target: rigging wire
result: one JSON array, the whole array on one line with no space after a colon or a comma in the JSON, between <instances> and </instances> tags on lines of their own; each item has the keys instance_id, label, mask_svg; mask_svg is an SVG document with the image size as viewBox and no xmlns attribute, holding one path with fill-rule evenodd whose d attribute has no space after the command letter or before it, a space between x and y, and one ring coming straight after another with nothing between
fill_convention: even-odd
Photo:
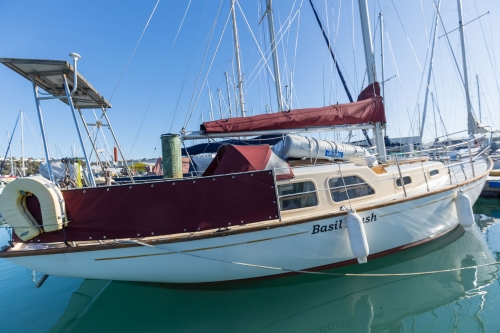
<instances>
[{"instance_id":1,"label":"rigging wire","mask_svg":"<svg viewBox=\"0 0 500 333\"><path fill-rule=\"evenodd\" d=\"M286 56L287 54L286 50L289 50L291 31L291 23L290 15L288 15L286 20L287 24L286 33L287 37L286 38L286 48L285 45L285 41L282 45L282 51L284 59L284 69L283 74L285 77L284 81L287 82L288 89L286 89L286 99L285 103L286 105L286 109L291 109L292 102L288 99L293 95L291 91L293 84L292 79L293 81L293 70L290 69L289 63ZM296 4L296 0L294 0L290 12L293 12ZM278 17L280 21L280 16L278 16ZM280 13L278 10L278 15ZM300 12L299 15L300 18Z\"/></svg>"},{"instance_id":2,"label":"rigging wire","mask_svg":"<svg viewBox=\"0 0 500 333\"><path fill-rule=\"evenodd\" d=\"M30 120L29 116L25 113L24 114L25 118L24 118L27 122L30 129L37 145L40 150L40 151L43 155L43 150L42 145L38 137L38 135L41 133L36 133L35 129L34 131L34 126Z\"/></svg>"},{"instance_id":3,"label":"rigging wire","mask_svg":"<svg viewBox=\"0 0 500 333\"><path fill-rule=\"evenodd\" d=\"M111 104L111 101L123 77L135 53L146 31L159 3L160 3L160 0L157 0L157 1L150 15L149 19L148 19L144 28L140 36L126 65L120 76L118 81L113 91L109 100L109 104Z\"/></svg>"},{"instance_id":4,"label":"rigging wire","mask_svg":"<svg viewBox=\"0 0 500 333\"><path fill-rule=\"evenodd\" d=\"M420 71L423 71L422 67L419 62L413 46L406 31L403 23L400 16L398 11L394 3L394 0L391 0L392 3L398 18L401 25L404 33L405 33L407 39L413 53L416 61L420 69Z\"/></svg>"},{"instance_id":5,"label":"rigging wire","mask_svg":"<svg viewBox=\"0 0 500 333\"><path fill-rule=\"evenodd\" d=\"M417 101L420 96L422 89L423 85L424 86L429 90L429 93L431 91L431 87L430 86L425 79L425 73L422 69L420 83L417 95ZM427 65L428 59L429 61L429 68L431 68L433 59L430 59L429 58L431 51L429 45L429 37L427 33L427 29L425 29L426 33L426 37L427 47L426 57L424 63L424 70L427 66ZM420 112L418 109L418 103L417 103L415 112L416 112L418 116L417 118L417 122L421 127L420 122L421 118L420 117ZM437 23L438 18L437 17L437 12L434 16L433 21ZM434 30L433 28L432 32L439 26L436 24L434 24ZM425 123L422 125L425 126ZM424 81L425 81L425 85L424 85ZM426 119L421 119L424 120ZM422 139L421 137L420 140Z\"/></svg>"},{"instance_id":6,"label":"rigging wire","mask_svg":"<svg viewBox=\"0 0 500 333\"><path fill-rule=\"evenodd\" d=\"M340 24L340 17L342 5L342 0L340 0L339 3L337 18L337 22L336 29L334 36L334 41L333 39L334 47L333 46L334 55L337 51L336 47L337 43L339 30ZM339 103L338 92L338 85L335 85L335 101L337 105ZM338 75L335 71L334 73L334 79L336 82L336 76Z\"/></svg>"},{"instance_id":7,"label":"rigging wire","mask_svg":"<svg viewBox=\"0 0 500 333\"><path fill-rule=\"evenodd\" d=\"M349 24L351 35L352 55L354 71L354 85L355 93L358 94L360 92L358 83L357 78L358 77L357 70L356 61L355 46L354 25L354 0L351 0L351 10L349 11L349 15L347 15L349 18Z\"/></svg>"},{"instance_id":8,"label":"rigging wire","mask_svg":"<svg viewBox=\"0 0 500 333\"><path fill-rule=\"evenodd\" d=\"M213 261L227 264L231 264L256 268L286 272L290 273L309 274L317 275L336 276L363 277L392 277L413 276L417 276L451 272L473 269L495 265L499 265L500 261L470 266L438 270L416 272L394 273L345 273L329 272L305 270L297 270L278 267L261 265L227 260L205 256L183 251L174 250L170 248L160 247L157 245L153 245L137 240L131 239L129 240L116 240L120 243L129 243L141 245L147 247L154 248L165 253L174 253L191 257Z\"/></svg>"},{"instance_id":9,"label":"rigging wire","mask_svg":"<svg viewBox=\"0 0 500 333\"><path fill-rule=\"evenodd\" d=\"M188 65L181 85L180 90L172 115L168 119L163 128L161 132L164 134L169 124L170 124L169 132L171 132L174 121L177 115L178 110L180 103L181 97L187 82L188 74L190 70L193 61L191 61L194 54L194 47L198 40L199 34L201 30L201 26L204 20L204 19L208 5L209 0L207 0L205 4L203 12L200 20L198 25L197 34L194 40L193 46L191 50L191 53L188 60ZM162 138L158 138L156 144L154 148L151 156L154 157L159 144Z\"/></svg>"},{"instance_id":10,"label":"rigging wire","mask_svg":"<svg viewBox=\"0 0 500 333\"><path fill-rule=\"evenodd\" d=\"M271 109L272 111L272 107L271 84L271 80L274 81L274 75L270 68L268 68L268 70L265 74L266 83L267 87L267 102L265 108L265 113L268 113L268 106L270 111ZM264 27L264 23L260 26L262 27L261 32L261 45L268 45L268 40L267 40L269 36L266 32ZM263 54L261 57L267 65L267 59ZM262 68L260 68L257 74L260 78L260 73L262 72ZM264 17L263 16L263 10L261 5L261 11L260 16ZM246 88L249 89L249 85L247 84ZM262 38L263 36L263 40L264 44L262 44ZM267 6L263 8L266 8L266 13L267 11ZM259 66L259 62L258 61L257 66ZM249 77L250 78L252 74L250 74ZM248 79L247 82L248 84Z\"/></svg>"},{"instance_id":11,"label":"rigging wire","mask_svg":"<svg viewBox=\"0 0 500 333\"><path fill-rule=\"evenodd\" d=\"M296 65L297 53L299 36L300 24L301 15L301 11L299 11L297 22L296 33L294 50L293 67L292 71L295 73ZM295 85L292 85L291 89L291 93L294 92L293 95L295 98L298 106L300 109L300 103L297 96L298 96L296 91L295 89ZM300 4L299 8L301 8L303 1L304 0L302 0ZM290 103L292 106L292 101Z\"/></svg>"},{"instance_id":12,"label":"rigging wire","mask_svg":"<svg viewBox=\"0 0 500 333\"><path fill-rule=\"evenodd\" d=\"M337 62L336 58L331 48L331 43L324 30L321 21L319 17L312 1L313 0L309 0L318 24L319 25L322 32L322 34L326 42L331 55L331 58L333 58L333 62L335 63L337 71L344 87L346 93L350 102L354 102L352 97L338 65Z\"/></svg>"},{"instance_id":13,"label":"rigging wire","mask_svg":"<svg viewBox=\"0 0 500 333\"><path fill-rule=\"evenodd\" d=\"M283 63L283 70L280 72L281 76L280 80L282 82L288 82L287 67L288 67L285 49L285 42L287 46L288 45L289 35L289 29L287 28L283 34L283 41L284 42L280 43L282 55ZM288 104L287 97L286 99L287 93L285 90L285 96L283 101L282 102L284 105L284 109L287 110L289 109ZM279 9L275 11L278 17L278 26L282 26L281 16L280 13ZM289 17L287 17L288 19L284 22L288 22L288 26L290 25L289 22ZM285 89L287 85L286 83L285 83ZM286 23L282 25L285 26Z\"/></svg>"},{"instance_id":14,"label":"rigging wire","mask_svg":"<svg viewBox=\"0 0 500 333\"><path fill-rule=\"evenodd\" d=\"M159 75L157 81L150 99L138 129L132 145L130 151L128 155L129 157L131 156L137 140L140 133L145 120L154 98L160 82L162 78L167 64L171 54L181 30L191 4L191 0L189 2L187 6L178 29L164 63Z\"/></svg>"},{"instance_id":15,"label":"rigging wire","mask_svg":"<svg viewBox=\"0 0 500 333\"><path fill-rule=\"evenodd\" d=\"M112 153L110 148L106 137L103 130L102 129L102 124L101 127L101 134L103 139L105 143L104 145L108 150L109 156L113 156L113 153ZM94 116L96 120L96 124L97 124L99 120L95 111L95 109L92 109ZM109 163L108 159L107 159L106 155L104 155L107 163ZM101 145L101 146L103 145L99 137L99 142ZM102 121L102 117L101 115L101 119Z\"/></svg>"},{"instance_id":16,"label":"rigging wire","mask_svg":"<svg viewBox=\"0 0 500 333\"><path fill-rule=\"evenodd\" d=\"M235 3L237 4L241 14L246 23L254 42L257 47L262 58L264 59L264 63L273 79L274 81L274 76L268 62L266 61L268 60L263 58L265 58L264 54L257 41L251 27L250 26L243 10L240 6L240 3L238 2Z\"/></svg>"},{"instance_id":17,"label":"rigging wire","mask_svg":"<svg viewBox=\"0 0 500 333\"><path fill-rule=\"evenodd\" d=\"M19 113L14 126L14 129L11 136L8 144L6 154L5 152L5 157L0 165L0 173L2 169L3 170L4 165L6 160L7 160L7 156L9 152L10 148L14 135L15 130L17 126L20 117L20 113Z\"/></svg>"},{"instance_id":18,"label":"rigging wire","mask_svg":"<svg viewBox=\"0 0 500 333\"><path fill-rule=\"evenodd\" d=\"M263 103L263 99L262 86L263 88L262 81L262 76L259 72L258 79L259 77L258 94L258 100L257 107L262 108ZM257 20L259 20L262 15L262 4L259 0L258 4L257 15ZM258 26L257 30L258 36L261 43L262 43L262 35L260 31L260 29ZM252 115L253 113L253 108L252 110ZM269 89L266 90L269 91Z\"/></svg>"},{"instance_id":19,"label":"rigging wire","mask_svg":"<svg viewBox=\"0 0 500 333\"><path fill-rule=\"evenodd\" d=\"M257 64L254 69L250 74L247 83L252 77L252 81L248 84L247 85L245 89L248 91L256 79L257 75L260 73L261 69L258 70L256 74L254 74L256 70L260 67L261 67L261 62L263 62L263 60L266 64L270 56L271 58L272 52L275 50L270 50L270 45L269 48L266 48L265 52L270 51L269 55L267 57L261 52L262 57ZM276 48L283 38L285 33L289 29L291 25L289 23L288 26L283 32L284 26L281 26L277 33L277 37L280 36L278 37L280 38L276 38L275 48ZM302 3L301 4L301 5L297 10L289 22L293 22L297 16L301 9ZM269 68L269 73L272 77L272 80L275 81L274 75L272 73L270 69ZM247 25L249 26L248 23L247 21ZM246 22L246 17L245 20Z\"/></svg>"},{"instance_id":20,"label":"rigging wire","mask_svg":"<svg viewBox=\"0 0 500 333\"><path fill-rule=\"evenodd\" d=\"M472 68L471 72L475 72L477 77L477 79L472 81L476 82L479 80L479 76L483 77L483 72L481 68L481 61L483 57L481 54L479 59L477 58L477 54L474 52L472 52L469 59L473 59L469 61L470 67ZM484 105L483 103L482 118L483 120L490 119L492 119L489 107L487 109L488 116L485 119L484 106ZM469 83L470 91L471 95L476 93L476 89L472 89L473 84L475 83ZM483 85L482 88L483 90L488 89L488 86ZM479 103L481 97L477 93L477 99ZM482 122L481 117L478 117L478 121ZM480 112L479 107L477 110ZM476 87L477 89L477 84ZM484 91L483 94L484 96Z\"/></svg>"},{"instance_id":21,"label":"rigging wire","mask_svg":"<svg viewBox=\"0 0 500 333\"><path fill-rule=\"evenodd\" d=\"M458 73L462 83L462 88L463 86L465 90L465 82L457 60L449 39L448 33L445 26L440 13L438 13L439 18L444 31L447 42L448 42L449 50L451 53ZM472 112L474 115L474 108L472 107L472 103L470 103ZM437 6L437 5L434 1L435 6ZM464 90L463 93L466 95Z\"/></svg>"},{"instance_id":22,"label":"rigging wire","mask_svg":"<svg viewBox=\"0 0 500 333\"><path fill-rule=\"evenodd\" d=\"M428 53L430 49L429 38L429 37L425 20L425 18L423 6L422 0L420 0L420 7L422 16L422 20L424 27L427 44L427 45ZM425 69L425 66L424 67Z\"/></svg>"},{"instance_id":23,"label":"rigging wire","mask_svg":"<svg viewBox=\"0 0 500 333\"><path fill-rule=\"evenodd\" d=\"M483 27L482 20L478 20L481 28L482 36L484 41L492 71L493 71L494 75L493 76L495 80L497 91L500 95L500 90L497 72L498 74L498 68L496 60L495 53L493 53L493 61L492 59L490 50L486 38ZM493 48L494 49L495 49L494 40L493 38L490 38L490 42ZM477 6L477 1L474 1L474 2L478 16L479 14L479 10ZM490 23L491 25L491 21L490 19Z\"/></svg>"},{"instance_id":24,"label":"rigging wire","mask_svg":"<svg viewBox=\"0 0 500 333\"><path fill-rule=\"evenodd\" d=\"M410 120L410 128L413 129L413 123L411 119L407 101L404 91L399 73L399 72L392 47L388 32L386 30L386 36L388 41L389 47L394 64L396 72L396 75L398 79L402 93L404 102L408 117Z\"/></svg>"},{"instance_id":25,"label":"rigging wire","mask_svg":"<svg viewBox=\"0 0 500 333\"><path fill-rule=\"evenodd\" d=\"M195 85L195 89L193 91L192 98L190 104L191 112L189 112L187 116L182 130L185 130L190 120L202 92L214 61L221 42L223 36L231 15L231 12L229 11L225 24L217 45L215 51L206 73L205 77L202 83L198 94L193 102L194 95L198 85L199 79L201 75L201 68ZM208 53L208 44L204 57L203 64L205 60ZM215 28L215 23L214 21L213 29L211 35L212 38ZM222 7L223 0L221 1L221 5L219 9L219 14ZM218 17L219 15L217 15L217 19Z\"/></svg>"},{"instance_id":26,"label":"rigging wire","mask_svg":"<svg viewBox=\"0 0 500 333\"><path fill-rule=\"evenodd\" d=\"M215 28L219 19L223 2L221 0L216 17L212 25L209 35L207 36L205 53L204 51L203 55L203 59L201 61L200 69L199 69L194 88L192 90L191 98L189 103L188 110L192 109L193 102L199 82L200 78L202 74L203 68L208 55L208 51L212 41L213 35L215 31ZM185 122L183 127L181 131L183 131L187 125L191 116L194 111L194 107L191 111L186 114ZM228 21L231 13L229 10L229 15L223 30L221 34L221 38L222 38ZM200 90L200 94L203 88L203 84Z\"/></svg>"},{"instance_id":27,"label":"rigging wire","mask_svg":"<svg viewBox=\"0 0 500 333\"><path fill-rule=\"evenodd\" d=\"M324 50L325 49L321 48L321 52L322 70L321 69L322 79L321 81L322 85L323 102L323 106L326 106L325 82L325 69L324 71L325 63L324 54ZM327 30L328 28L328 15L326 15L327 19ZM331 59L329 59L329 63L331 63Z\"/></svg>"},{"instance_id":28,"label":"rigging wire","mask_svg":"<svg viewBox=\"0 0 500 333\"><path fill-rule=\"evenodd\" d=\"M444 132L446 136L446 137L450 138L449 137L448 131L443 120L439 107L439 105L437 105L434 99L434 97L432 94L432 102L433 104L436 108L438 112L438 114L440 118L442 127Z\"/></svg>"}]
</instances>

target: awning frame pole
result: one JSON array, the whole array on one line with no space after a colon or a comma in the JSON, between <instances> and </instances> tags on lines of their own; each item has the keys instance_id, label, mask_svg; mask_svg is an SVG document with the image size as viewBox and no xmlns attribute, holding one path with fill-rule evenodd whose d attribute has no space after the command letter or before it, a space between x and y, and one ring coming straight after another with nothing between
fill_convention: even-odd
<instances>
[{"instance_id":1,"label":"awning frame pole","mask_svg":"<svg viewBox=\"0 0 500 333\"><path fill-rule=\"evenodd\" d=\"M88 156L85 147L81 133L80 127L77 120L75 113L75 110L69 88L66 76L64 73L63 76L64 86L67 98L68 104L70 107L73 118L80 142L87 168L89 175L89 179L91 187L96 187L96 185L95 181Z\"/></svg>"},{"instance_id":2,"label":"awning frame pole","mask_svg":"<svg viewBox=\"0 0 500 333\"><path fill-rule=\"evenodd\" d=\"M42 141L44 149L45 160L46 160L49 176L50 181L54 183L54 178L53 176L52 169L49 157L47 141L46 136L43 119L39 96L38 87L36 83L36 77L34 74L32 77L32 82L35 100L39 121L42 138Z\"/></svg>"},{"instance_id":3,"label":"awning frame pole","mask_svg":"<svg viewBox=\"0 0 500 333\"><path fill-rule=\"evenodd\" d=\"M88 139L92 145L92 148L96 154L96 160L97 166L96 164L96 169L99 170L99 168L102 164L101 160L97 151L96 143L92 140L91 134L89 130L86 122L83 116L83 114L80 108L78 108L78 111L84 127L88 136ZM97 136L99 132L100 127L98 126L97 125L96 134L96 139L97 141Z\"/></svg>"},{"instance_id":4,"label":"awning frame pole","mask_svg":"<svg viewBox=\"0 0 500 333\"><path fill-rule=\"evenodd\" d=\"M116 146L119 152L123 162L128 175L132 183L135 183L133 176L129 168L123 153L120 145L119 145L113 129L110 122L105 108L102 108L102 111L108 125L108 127L113 137Z\"/></svg>"}]
</instances>

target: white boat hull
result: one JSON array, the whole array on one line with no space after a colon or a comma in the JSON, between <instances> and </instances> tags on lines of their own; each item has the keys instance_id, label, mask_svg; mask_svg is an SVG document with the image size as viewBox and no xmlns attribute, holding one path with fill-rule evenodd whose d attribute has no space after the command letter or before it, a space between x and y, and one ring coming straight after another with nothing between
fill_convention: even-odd
<instances>
[{"instance_id":1,"label":"white boat hull","mask_svg":"<svg viewBox=\"0 0 500 333\"><path fill-rule=\"evenodd\" d=\"M303 270L354 263L355 259L351 251L345 223L345 215L315 221L272 227L270 229L202 239L192 238L182 242L167 243L150 246L143 245L121 248L52 254L43 254L35 250L33 255L13 256L6 259L30 269L50 275L81 278L174 283L196 283L248 279L276 275L298 270ZM451 230L459 224L454 200L458 189L449 190L418 198L381 205L373 209L359 210L359 214L363 219L371 257L390 253L430 240ZM486 180L486 175L461 187L474 203L477 199Z\"/></svg>"}]
</instances>

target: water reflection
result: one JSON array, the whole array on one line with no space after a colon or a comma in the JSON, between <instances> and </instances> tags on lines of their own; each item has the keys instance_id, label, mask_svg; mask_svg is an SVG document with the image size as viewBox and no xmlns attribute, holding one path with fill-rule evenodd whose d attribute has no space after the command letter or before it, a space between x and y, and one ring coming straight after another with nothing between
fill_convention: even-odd
<instances>
[{"instance_id":1,"label":"water reflection","mask_svg":"<svg viewBox=\"0 0 500 333\"><path fill-rule=\"evenodd\" d=\"M474 208L476 223L479 227L488 245L496 260L496 261L500 261L500 199L494 198L479 198Z\"/></svg>"},{"instance_id":2,"label":"water reflection","mask_svg":"<svg viewBox=\"0 0 500 333\"><path fill-rule=\"evenodd\" d=\"M85 280L72 296L64 313L49 332L141 332L303 332L307 333L346 332L416 332L420 321L430 321L420 315L432 314L432 328L437 332L452 331L457 319L453 316L436 316L437 309L450 307L451 303L464 299L471 304L468 309L479 327L484 327L481 317L482 305L487 295L481 290L497 279L497 266L488 266L479 268L419 276L340 277L303 275L250 282L219 283L208 286L149 284L94 280ZM370 261L366 264L328 272L395 274L407 272L430 271L473 266L495 261L478 228L466 233L460 227L446 236L422 246L391 256Z\"/></svg>"},{"instance_id":3,"label":"water reflection","mask_svg":"<svg viewBox=\"0 0 500 333\"><path fill-rule=\"evenodd\" d=\"M474 213L478 214L482 214L492 219L499 219L500 217L500 199L494 198L479 198L474 206ZM481 224L480 222L477 224Z\"/></svg>"}]
</instances>

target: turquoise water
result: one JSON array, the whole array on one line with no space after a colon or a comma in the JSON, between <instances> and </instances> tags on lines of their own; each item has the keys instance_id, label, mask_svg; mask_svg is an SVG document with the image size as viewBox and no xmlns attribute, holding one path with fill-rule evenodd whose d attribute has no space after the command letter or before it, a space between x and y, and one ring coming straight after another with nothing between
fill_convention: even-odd
<instances>
[{"instance_id":1,"label":"turquoise water","mask_svg":"<svg viewBox=\"0 0 500 333\"><path fill-rule=\"evenodd\" d=\"M2 302L0 325L0 332L288 332L318 333L339 332L500 332L500 291L497 265L461 270L453 269L500 261L500 201L495 199L482 199L475 206L478 227L467 233L460 228L444 237L416 248L383 258L371 260L367 264L329 271L327 273L383 274L385 276L351 276L303 275L249 282L222 283L209 286L184 286L49 277L40 289L35 289L35 282L41 275L0 259L0 298ZM442 270L450 271L418 276L393 274Z\"/></svg>"}]
</instances>

